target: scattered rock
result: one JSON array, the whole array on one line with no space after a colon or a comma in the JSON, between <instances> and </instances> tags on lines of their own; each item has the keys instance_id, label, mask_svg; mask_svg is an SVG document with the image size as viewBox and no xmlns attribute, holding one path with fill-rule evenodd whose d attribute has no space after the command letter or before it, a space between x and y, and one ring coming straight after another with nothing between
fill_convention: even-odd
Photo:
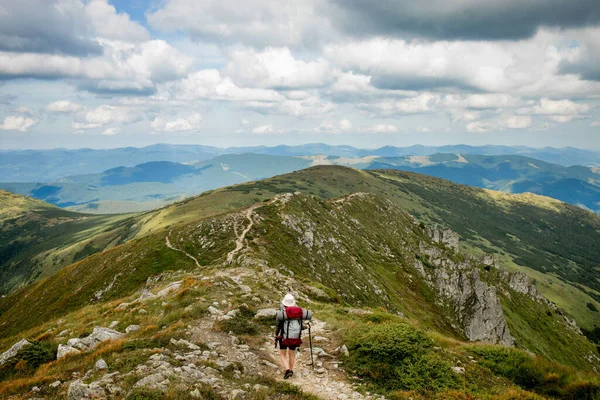
<instances>
[{"instance_id":1,"label":"scattered rock","mask_svg":"<svg viewBox=\"0 0 600 400\"><path fill-rule=\"evenodd\" d=\"M111 329L114 329L119 323L119 321L113 321L109 324L109 328Z\"/></svg>"},{"instance_id":2,"label":"scattered rock","mask_svg":"<svg viewBox=\"0 0 600 400\"><path fill-rule=\"evenodd\" d=\"M95 368L99 370L105 370L109 367L108 366L105 360L101 359L99 359L95 364Z\"/></svg>"},{"instance_id":3,"label":"scattered rock","mask_svg":"<svg viewBox=\"0 0 600 400\"><path fill-rule=\"evenodd\" d=\"M144 289L138 299L138 301L144 301L153 299L157 297L157 296L153 294L153 293L146 289Z\"/></svg>"},{"instance_id":4,"label":"scattered rock","mask_svg":"<svg viewBox=\"0 0 600 400\"><path fill-rule=\"evenodd\" d=\"M116 308L118 310L123 310L130 306L131 304L132 303L125 302L124 303L120 303Z\"/></svg>"},{"instance_id":5,"label":"scattered rock","mask_svg":"<svg viewBox=\"0 0 600 400\"><path fill-rule=\"evenodd\" d=\"M278 366L273 363L269 362L270 361L263 360L262 363L267 366L274 369L278 369Z\"/></svg>"},{"instance_id":6,"label":"scattered rock","mask_svg":"<svg viewBox=\"0 0 600 400\"><path fill-rule=\"evenodd\" d=\"M31 388L31 392L38 393L36 392L40 392L40 388L37 386L35 386Z\"/></svg>"},{"instance_id":7,"label":"scattered rock","mask_svg":"<svg viewBox=\"0 0 600 400\"><path fill-rule=\"evenodd\" d=\"M61 385L61 381L59 380L56 381L50 384L49 385L50 388L56 388L60 386Z\"/></svg>"},{"instance_id":8,"label":"scattered rock","mask_svg":"<svg viewBox=\"0 0 600 400\"><path fill-rule=\"evenodd\" d=\"M143 309L138 310L138 313L142 315L148 314L147 313L147 311L146 310L142 308Z\"/></svg>"},{"instance_id":9,"label":"scattered rock","mask_svg":"<svg viewBox=\"0 0 600 400\"><path fill-rule=\"evenodd\" d=\"M230 317L234 317L239 314L240 310L238 309L233 309L235 310L230 310L230 311L226 313L226 316Z\"/></svg>"},{"instance_id":10,"label":"scattered rock","mask_svg":"<svg viewBox=\"0 0 600 400\"><path fill-rule=\"evenodd\" d=\"M61 359L67 356L68 355L80 354L82 352L81 351L71 346L67 345L59 344L58 346L57 355L57 359Z\"/></svg>"},{"instance_id":11,"label":"scattered rock","mask_svg":"<svg viewBox=\"0 0 600 400\"><path fill-rule=\"evenodd\" d=\"M68 400L95 399L106 398L107 394L105 390L100 385L98 382L93 382L88 385L84 383L79 379L70 384L68 389L67 396Z\"/></svg>"},{"instance_id":12,"label":"scattered rock","mask_svg":"<svg viewBox=\"0 0 600 400\"><path fill-rule=\"evenodd\" d=\"M143 378L134 384L133 388L147 388L157 390L164 392L166 391L170 384L170 382L166 375L159 373L154 373Z\"/></svg>"},{"instance_id":13,"label":"scattered rock","mask_svg":"<svg viewBox=\"0 0 600 400\"><path fill-rule=\"evenodd\" d=\"M22 339L5 352L0 355L0 366L4 365L4 364L12 358L15 357L20 350L30 345L31 345L31 343L25 339Z\"/></svg>"},{"instance_id":14,"label":"scattered rock","mask_svg":"<svg viewBox=\"0 0 600 400\"><path fill-rule=\"evenodd\" d=\"M93 349L98 346L99 343L106 340L113 340L121 338L123 335L122 333L109 328L99 327L95 327L92 333L88 336L84 338L73 338L68 340L67 345L82 351L88 351Z\"/></svg>"},{"instance_id":15,"label":"scattered rock","mask_svg":"<svg viewBox=\"0 0 600 400\"><path fill-rule=\"evenodd\" d=\"M126 333L135 332L133 331L138 331L140 330L140 326L138 325L129 325L125 330Z\"/></svg>"},{"instance_id":16,"label":"scattered rock","mask_svg":"<svg viewBox=\"0 0 600 400\"><path fill-rule=\"evenodd\" d=\"M277 309L273 308L268 308L264 309L261 309L257 311L254 317L255 318L275 318L275 317L277 313Z\"/></svg>"},{"instance_id":17,"label":"scattered rock","mask_svg":"<svg viewBox=\"0 0 600 400\"><path fill-rule=\"evenodd\" d=\"M236 389L231 391L229 399L234 400L244 399L245 397L246 392L243 390L240 389Z\"/></svg>"},{"instance_id":18,"label":"scattered rock","mask_svg":"<svg viewBox=\"0 0 600 400\"><path fill-rule=\"evenodd\" d=\"M182 346L186 347L191 350L200 350L199 346L184 339L181 339L177 340L171 337L170 342L170 343L178 346Z\"/></svg>"},{"instance_id":19,"label":"scattered rock","mask_svg":"<svg viewBox=\"0 0 600 400\"><path fill-rule=\"evenodd\" d=\"M464 374L465 370L465 368L464 367L454 366L456 367L452 367L452 370L456 373L460 374Z\"/></svg>"},{"instance_id":20,"label":"scattered rock","mask_svg":"<svg viewBox=\"0 0 600 400\"><path fill-rule=\"evenodd\" d=\"M181 287L182 283L181 281L177 281L171 283L165 288L158 292L156 296L159 297L165 297L171 293L178 290Z\"/></svg>"},{"instance_id":21,"label":"scattered rock","mask_svg":"<svg viewBox=\"0 0 600 400\"><path fill-rule=\"evenodd\" d=\"M222 312L218 309L212 306L209 306L208 309L209 313L213 315L222 315Z\"/></svg>"},{"instance_id":22,"label":"scattered rock","mask_svg":"<svg viewBox=\"0 0 600 400\"><path fill-rule=\"evenodd\" d=\"M345 344L341 346L340 350L340 354L341 354L345 357L349 357L349 351L346 345Z\"/></svg>"},{"instance_id":23,"label":"scattered rock","mask_svg":"<svg viewBox=\"0 0 600 400\"><path fill-rule=\"evenodd\" d=\"M330 340L329 338L321 336L315 336L313 339L314 342L329 342Z\"/></svg>"},{"instance_id":24,"label":"scattered rock","mask_svg":"<svg viewBox=\"0 0 600 400\"><path fill-rule=\"evenodd\" d=\"M314 371L318 374L321 375L325 373L326 372L325 368L320 367L322 368L318 368Z\"/></svg>"},{"instance_id":25,"label":"scattered rock","mask_svg":"<svg viewBox=\"0 0 600 400\"><path fill-rule=\"evenodd\" d=\"M190 396L193 398L202 398L202 394L200 393L199 389L196 389L190 392Z\"/></svg>"}]
</instances>

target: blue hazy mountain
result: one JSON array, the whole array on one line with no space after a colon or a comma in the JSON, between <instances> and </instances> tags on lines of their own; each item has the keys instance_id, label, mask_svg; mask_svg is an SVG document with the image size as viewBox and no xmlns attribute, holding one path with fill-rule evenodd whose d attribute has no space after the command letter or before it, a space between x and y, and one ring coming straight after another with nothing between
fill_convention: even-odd
<instances>
[{"instance_id":1,"label":"blue hazy mountain","mask_svg":"<svg viewBox=\"0 0 600 400\"><path fill-rule=\"evenodd\" d=\"M478 146L458 145L434 147L418 145L407 147L398 147L388 146L376 149L360 149L349 146L335 146L317 143L294 146L285 145L270 147L265 146L220 148L208 146L158 144L141 148L128 147L104 150L86 149L69 150L65 149L39 150L0 150L0 182L49 182L75 175L99 173L117 167L130 167L154 161L168 161L178 163L196 162L209 159L219 155L251 153L267 155L286 156L322 155L354 158L373 155L383 157L426 156L438 153L450 153L484 155L521 155L564 166L578 165L589 166L600 166L600 153L591 151L572 148L544 148L538 149L519 146Z\"/></svg>"},{"instance_id":2,"label":"blue hazy mountain","mask_svg":"<svg viewBox=\"0 0 600 400\"><path fill-rule=\"evenodd\" d=\"M394 169L414 172L446 179L456 183L513 193L530 192L551 197L598 212L600 208L600 169L595 167L577 166L566 167L519 155L502 155L496 156L447 153L438 153L431 155L414 155L394 157L368 156L357 157L324 155L302 156L276 156L264 154L237 154L221 155L207 160L184 163L165 161L148 162L131 167L123 166L109 169L101 173L72 176L46 183L0 182L0 188L48 202L61 207L70 207L75 210L97 213L112 213L148 210L211 189L269 177L323 164L344 165L360 169Z\"/></svg>"}]
</instances>

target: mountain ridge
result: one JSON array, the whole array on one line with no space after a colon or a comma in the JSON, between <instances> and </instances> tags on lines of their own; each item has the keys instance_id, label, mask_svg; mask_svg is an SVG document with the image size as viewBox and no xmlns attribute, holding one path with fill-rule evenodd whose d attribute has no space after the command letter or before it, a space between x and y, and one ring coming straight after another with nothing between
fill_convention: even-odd
<instances>
[{"instance_id":1,"label":"mountain ridge","mask_svg":"<svg viewBox=\"0 0 600 400\"><path fill-rule=\"evenodd\" d=\"M468 185L511 192L530 192L547 195L596 212L600 212L600 173L595 168L579 166L564 167L518 155L493 156L447 153L438 153L427 156L384 157L368 156L357 158L318 155L314 156L276 156L249 153L222 155L207 160L185 163L176 163L168 161L154 161L131 167L113 168L102 173L73 176L49 183L0 183L0 187L18 193L32 196L72 210L99 214L130 212L148 210L200 192L222 186L260 179L317 165L344 165L362 169L396 169L421 173Z\"/></svg>"},{"instance_id":2,"label":"mountain ridge","mask_svg":"<svg viewBox=\"0 0 600 400\"><path fill-rule=\"evenodd\" d=\"M320 143L293 146L283 145L270 147L264 146L219 148L210 146L192 145L156 144L141 148L130 147L111 149L60 149L38 150L0 150L0 178L2 182L29 182L57 180L69 175L95 173L119 166L132 166L150 161L162 161L185 162L204 160L220 155L231 153L246 153L251 152L260 154L297 156L321 154L348 157L363 157L369 155L392 157L411 155L419 156L440 153L470 153L492 155L513 154L528 155L538 159L567 166L581 164L588 166L600 166L600 152L571 148L531 148L523 146L500 146L496 145L476 146L463 145L429 146L418 145L407 147L384 146L378 149L361 149L343 145L339 146Z\"/></svg>"}]
</instances>

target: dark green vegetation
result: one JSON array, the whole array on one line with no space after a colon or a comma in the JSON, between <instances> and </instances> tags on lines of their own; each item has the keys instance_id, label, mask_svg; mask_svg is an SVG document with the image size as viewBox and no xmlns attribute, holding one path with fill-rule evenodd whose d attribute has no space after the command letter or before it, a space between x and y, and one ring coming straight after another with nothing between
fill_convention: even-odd
<instances>
[{"instance_id":1,"label":"dark green vegetation","mask_svg":"<svg viewBox=\"0 0 600 400\"><path fill-rule=\"evenodd\" d=\"M490 369L493 373L507 378L523 389L530 390L552 398L565 399L596 399L600 397L600 381L582 379L576 370L532 356L521 350L491 346L473 346L471 352L475 355L479 356L482 364Z\"/></svg>"},{"instance_id":2,"label":"dark green vegetation","mask_svg":"<svg viewBox=\"0 0 600 400\"><path fill-rule=\"evenodd\" d=\"M451 363L433 349L435 343L422 332L412 326L405 323L383 323L358 330L349 335L348 349L350 350L349 368L361 376L369 379L375 387L388 391L401 390L419 390L427 392L438 392L446 389L459 387L459 378L451 369Z\"/></svg>"},{"instance_id":3,"label":"dark green vegetation","mask_svg":"<svg viewBox=\"0 0 600 400\"><path fill-rule=\"evenodd\" d=\"M16 195L0 190L0 294L6 293L24 284L45 276L49 276L63 267L95 253L125 242L134 236L137 230L133 226L135 221L127 215L110 216L88 215L67 211L37 200Z\"/></svg>"},{"instance_id":4,"label":"dark green vegetation","mask_svg":"<svg viewBox=\"0 0 600 400\"><path fill-rule=\"evenodd\" d=\"M0 381L31 375L39 367L43 364L50 362L56 359L56 353L58 345L54 342L50 341L33 341L30 345L19 351L16 357L0 367Z\"/></svg>"}]
</instances>

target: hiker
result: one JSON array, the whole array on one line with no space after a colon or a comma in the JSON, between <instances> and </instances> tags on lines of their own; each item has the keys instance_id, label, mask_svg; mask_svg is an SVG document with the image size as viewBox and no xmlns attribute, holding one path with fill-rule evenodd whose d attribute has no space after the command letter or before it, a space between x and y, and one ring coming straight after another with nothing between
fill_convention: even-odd
<instances>
[{"instance_id":1,"label":"hiker","mask_svg":"<svg viewBox=\"0 0 600 400\"><path fill-rule=\"evenodd\" d=\"M301 338L302 330L306 329L301 321L306 320L311 320L312 316L312 312L308 310L304 310L297 306L294 296L290 294L286 294L281 302L281 309L276 313L277 323L277 327L275 336L275 348L279 344L280 354L285 369L284 380L293 376L293 370L295 362L295 352L302 342Z\"/></svg>"}]
</instances>

